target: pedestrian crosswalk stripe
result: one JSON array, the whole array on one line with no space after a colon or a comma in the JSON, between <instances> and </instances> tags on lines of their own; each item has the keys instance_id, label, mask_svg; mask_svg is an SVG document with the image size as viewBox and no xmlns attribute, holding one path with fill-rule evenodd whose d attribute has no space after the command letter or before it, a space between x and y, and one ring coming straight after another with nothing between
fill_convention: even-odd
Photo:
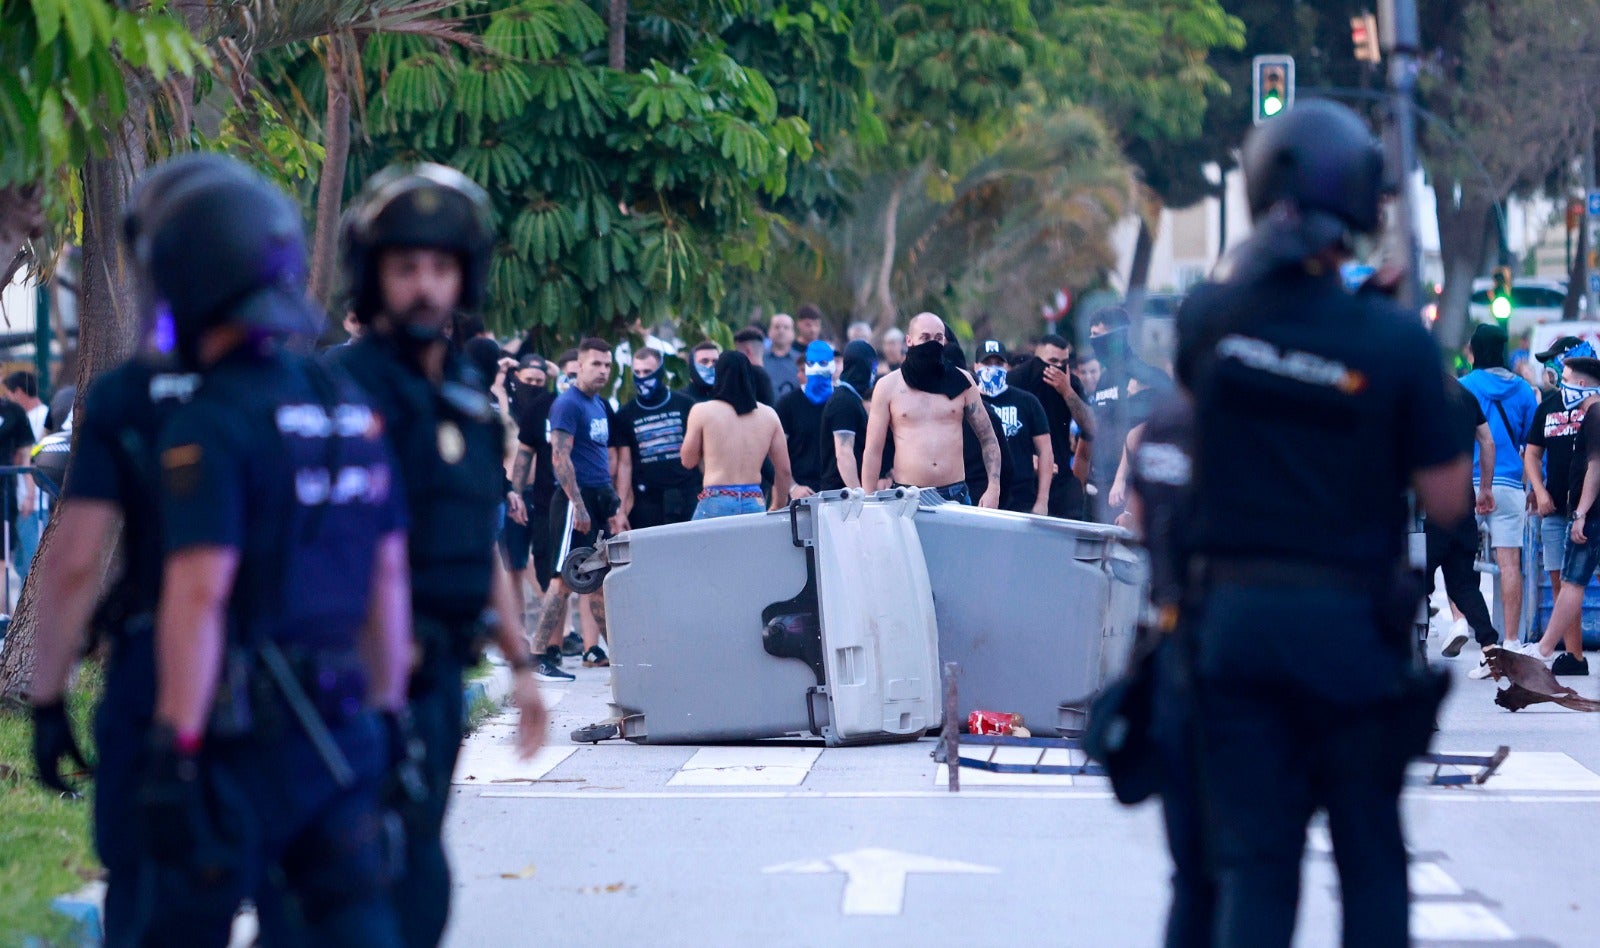
<instances>
[{"instance_id":1,"label":"pedestrian crosswalk stripe","mask_svg":"<svg viewBox=\"0 0 1600 948\"><path fill-rule=\"evenodd\" d=\"M1410 923L1412 939L1419 941L1501 941L1516 938L1515 932L1486 906L1476 903L1454 902L1418 902L1411 905Z\"/></svg>"},{"instance_id":2,"label":"pedestrian crosswalk stripe","mask_svg":"<svg viewBox=\"0 0 1600 948\"><path fill-rule=\"evenodd\" d=\"M816 748L771 747L702 747L668 781L668 787L695 786L797 786L803 783L822 751Z\"/></svg>"},{"instance_id":3,"label":"pedestrian crosswalk stripe","mask_svg":"<svg viewBox=\"0 0 1600 948\"><path fill-rule=\"evenodd\" d=\"M1462 895L1465 890L1443 868L1435 862L1412 863L1408 868L1409 887L1413 897L1441 897Z\"/></svg>"}]
</instances>

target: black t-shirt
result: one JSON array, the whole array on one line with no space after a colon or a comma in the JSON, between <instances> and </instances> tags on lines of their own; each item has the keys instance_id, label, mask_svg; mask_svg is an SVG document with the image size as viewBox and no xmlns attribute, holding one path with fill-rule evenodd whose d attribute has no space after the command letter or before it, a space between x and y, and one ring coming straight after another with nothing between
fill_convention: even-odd
<instances>
[{"instance_id":1,"label":"black t-shirt","mask_svg":"<svg viewBox=\"0 0 1600 948\"><path fill-rule=\"evenodd\" d=\"M816 491L821 489L822 473L820 466L822 458L819 442L824 406L811 401L803 390L791 390L779 398L776 411L786 436L787 447L795 483Z\"/></svg>"},{"instance_id":2,"label":"black t-shirt","mask_svg":"<svg viewBox=\"0 0 1600 948\"><path fill-rule=\"evenodd\" d=\"M103 501L115 504L122 514L123 574L106 599L119 601L112 607L125 615L153 611L159 598L163 551L159 516L160 478L156 455L162 429L175 410L192 396L200 380L195 375L164 373L141 361L131 360L105 372L89 386L83 413L75 419L76 436L71 474L62 489L63 498Z\"/></svg>"},{"instance_id":3,"label":"black t-shirt","mask_svg":"<svg viewBox=\"0 0 1600 948\"><path fill-rule=\"evenodd\" d=\"M837 467L835 434L848 431L854 433L854 469L859 472L863 455L868 413L860 397L848 387L837 387L823 407L818 434L818 463L822 490L839 490L845 486Z\"/></svg>"},{"instance_id":4,"label":"black t-shirt","mask_svg":"<svg viewBox=\"0 0 1600 948\"><path fill-rule=\"evenodd\" d=\"M610 446L629 450L632 454L635 491L658 491L674 488L693 488L698 482L699 472L683 467L680 452L686 430L687 415L695 402L680 393L669 393L665 402L654 408L643 407L635 397L616 412Z\"/></svg>"},{"instance_id":5,"label":"black t-shirt","mask_svg":"<svg viewBox=\"0 0 1600 948\"><path fill-rule=\"evenodd\" d=\"M1446 391L1438 350L1416 315L1383 298L1346 293L1335 275L1318 277L1296 268L1283 268L1255 282L1203 286L1191 293L1178 313L1178 367L1196 405L1195 550L1199 555L1278 558L1338 567L1369 576L1387 577L1400 556L1407 520L1406 491L1415 472L1461 457L1469 445L1444 424Z\"/></svg>"},{"instance_id":6,"label":"black t-shirt","mask_svg":"<svg viewBox=\"0 0 1600 948\"><path fill-rule=\"evenodd\" d=\"M1560 516L1569 517L1572 513L1572 502L1577 495L1569 496L1575 451L1580 429L1586 413L1582 405L1569 411L1565 409L1559 391L1546 396L1537 407L1527 441L1530 446L1538 446L1544 450L1544 482ZM1486 420L1477 399L1458 383L1467 400L1477 411L1477 424Z\"/></svg>"},{"instance_id":7,"label":"black t-shirt","mask_svg":"<svg viewBox=\"0 0 1600 948\"><path fill-rule=\"evenodd\" d=\"M557 395L551 391L541 391L536 397L528 402L514 419L518 427L518 442L534 451L534 473L527 490L533 495L535 505L542 509L548 509L556 484L552 469L548 422L549 411Z\"/></svg>"},{"instance_id":8,"label":"black t-shirt","mask_svg":"<svg viewBox=\"0 0 1600 948\"><path fill-rule=\"evenodd\" d=\"M965 480L975 505L988 486L988 475L983 460L981 443L963 416L962 422ZM995 433L1000 450L1002 491L1017 478L1017 465L1003 433L1004 425L994 408L984 399L985 412Z\"/></svg>"},{"instance_id":9,"label":"black t-shirt","mask_svg":"<svg viewBox=\"0 0 1600 948\"><path fill-rule=\"evenodd\" d=\"M1001 422L1003 441L1011 462L1011 476L1006 478L1003 486L1008 490L1037 485L1038 480L1032 460L1036 453L1034 439L1039 436L1048 436L1050 432L1048 420L1040 400L1026 391L1009 386L995 397L984 396L984 400Z\"/></svg>"},{"instance_id":10,"label":"black t-shirt","mask_svg":"<svg viewBox=\"0 0 1600 948\"><path fill-rule=\"evenodd\" d=\"M1575 438L1569 463L1569 485L1566 497L1566 508L1572 516L1577 516L1589 461L1600 458L1600 411L1591 410L1586 412L1578 426L1578 432ZM1595 530L1586 524L1586 536L1595 536ZM1587 511L1587 516L1592 517L1600 500Z\"/></svg>"}]
</instances>

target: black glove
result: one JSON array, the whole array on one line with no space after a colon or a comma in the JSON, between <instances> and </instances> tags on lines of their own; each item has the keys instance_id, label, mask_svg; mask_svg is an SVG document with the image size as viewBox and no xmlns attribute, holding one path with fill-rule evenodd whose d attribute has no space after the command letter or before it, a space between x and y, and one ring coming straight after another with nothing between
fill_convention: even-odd
<instances>
[{"instance_id":1,"label":"black glove","mask_svg":"<svg viewBox=\"0 0 1600 948\"><path fill-rule=\"evenodd\" d=\"M194 753L185 753L178 748L175 733L169 725L155 725L152 729L145 763L137 791L137 802L143 815L149 851L158 862L170 864L190 862L198 851L208 847L212 839L198 761Z\"/></svg>"},{"instance_id":2,"label":"black glove","mask_svg":"<svg viewBox=\"0 0 1600 948\"><path fill-rule=\"evenodd\" d=\"M385 802L392 808L403 811L424 802L428 796L425 765L426 759L426 745L416 732L408 707L397 711L386 711L382 714L387 739L389 767L385 782Z\"/></svg>"},{"instance_id":3,"label":"black glove","mask_svg":"<svg viewBox=\"0 0 1600 948\"><path fill-rule=\"evenodd\" d=\"M35 706L32 711L33 727L33 756L38 780L47 788L76 798L80 794L62 779L59 768L60 762L65 755L85 771L91 770L75 738L63 703L58 700L50 704Z\"/></svg>"}]
</instances>

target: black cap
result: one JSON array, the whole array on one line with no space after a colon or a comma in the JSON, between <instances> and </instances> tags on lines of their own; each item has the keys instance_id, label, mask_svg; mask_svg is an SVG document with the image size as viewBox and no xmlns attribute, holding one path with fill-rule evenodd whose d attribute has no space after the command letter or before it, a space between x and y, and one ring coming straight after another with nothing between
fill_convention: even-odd
<instances>
[{"instance_id":1,"label":"black cap","mask_svg":"<svg viewBox=\"0 0 1600 948\"><path fill-rule=\"evenodd\" d=\"M528 353L518 357L518 369L533 368L548 373L548 366L546 360L540 355L533 353Z\"/></svg>"},{"instance_id":2,"label":"black cap","mask_svg":"<svg viewBox=\"0 0 1600 948\"><path fill-rule=\"evenodd\" d=\"M997 358L1009 362L1010 355L1001 341L992 339L982 342L978 354L978 360L980 364L990 358Z\"/></svg>"},{"instance_id":3,"label":"black cap","mask_svg":"<svg viewBox=\"0 0 1600 948\"><path fill-rule=\"evenodd\" d=\"M1553 342L1549 348L1535 356L1540 363L1548 363L1564 354L1572 348L1582 343L1581 338L1569 335L1561 337Z\"/></svg>"}]
</instances>

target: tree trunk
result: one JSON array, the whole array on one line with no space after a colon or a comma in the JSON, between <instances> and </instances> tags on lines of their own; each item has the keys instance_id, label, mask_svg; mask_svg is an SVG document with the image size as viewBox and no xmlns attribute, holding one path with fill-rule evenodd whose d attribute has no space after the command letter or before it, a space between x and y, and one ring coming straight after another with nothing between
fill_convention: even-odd
<instances>
[{"instance_id":1,"label":"tree trunk","mask_svg":"<svg viewBox=\"0 0 1600 948\"><path fill-rule=\"evenodd\" d=\"M310 291L313 298L325 307L331 302L337 283L337 243L344 183L351 139L351 103L349 88L351 69L359 67L347 34L337 33L327 37L325 73L327 108L323 132L325 152L319 180L311 260Z\"/></svg>"},{"instance_id":2,"label":"tree trunk","mask_svg":"<svg viewBox=\"0 0 1600 948\"><path fill-rule=\"evenodd\" d=\"M628 12L628 0L609 0L608 17L608 64L610 68L620 71L626 70L625 52L626 45L626 24Z\"/></svg>"},{"instance_id":3,"label":"tree trunk","mask_svg":"<svg viewBox=\"0 0 1600 948\"><path fill-rule=\"evenodd\" d=\"M131 265L121 254L119 221L133 183L143 171L146 129L138 118L123 121L123 134L111 139L107 156L87 162L82 173L84 231L80 274L78 376L75 409L80 417L89 383L102 372L124 360L133 349L138 329ZM35 657L34 639L39 571L30 570L9 628L0 662L0 700L25 696L33 672ZM36 557L44 555L54 542L54 517L41 537ZM129 117L145 115L143 104L130 102Z\"/></svg>"},{"instance_id":4,"label":"tree trunk","mask_svg":"<svg viewBox=\"0 0 1600 948\"><path fill-rule=\"evenodd\" d=\"M1434 183L1442 262L1445 276L1444 287L1439 302L1435 336L1442 349L1451 354L1458 352L1465 343L1470 332L1468 308L1472 291L1471 284L1483 267L1490 237L1489 218L1494 202L1490 196L1470 182L1463 183L1441 176ZM1459 185L1461 192L1459 203L1454 195Z\"/></svg>"},{"instance_id":5,"label":"tree trunk","mask_svg":"<svg viewBox=\"0 0 1600 948\"><path fill-rule=\"evenodd\" d=\"M897 251L897 240L899 209L905 184L902 179L894 184L887 198L883 219L881 253L875 287L877 311L874 321L874 335L879 337L895 324L897 313L891 287L891 282Z\"/></svg>"},{"instance_id":6,"label":"tree trunk","mask_svg":"<svg viewBox=\"0 0 1600 948\"><path fill-rule=\"evenodd\" d=\"M1152 261L1155 232L1145 215L1140 215L1139 224L1133 256L1131 261L1127 287L1126 304L1131 307L1137 300L1142 302Z\"/></svg>"}]
</instances>

